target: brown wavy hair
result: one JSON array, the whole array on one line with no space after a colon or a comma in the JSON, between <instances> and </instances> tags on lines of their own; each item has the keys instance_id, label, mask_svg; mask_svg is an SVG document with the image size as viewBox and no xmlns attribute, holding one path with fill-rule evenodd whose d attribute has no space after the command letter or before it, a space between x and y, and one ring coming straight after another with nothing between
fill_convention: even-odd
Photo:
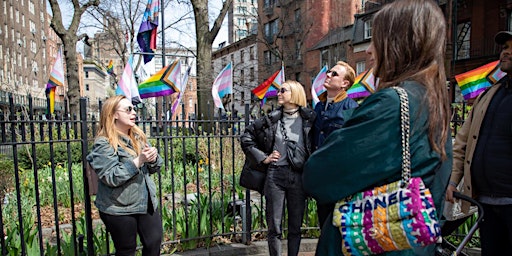
<instances>
[{"instance_id":1,"label":"brown wavy hair","mask_svg":"<svg viewBox=\"0 0 512 256\"><path fill-rule=\"evenodd\" d=\"M104 137L108 139L110 145L114 148L116 153L119 146L123 148L126 151L135 156L140 154L143 148L147 142L147 138L143 131L137 126L134 126L129 129L128 135L128 139L130 140L134 150L130 149L120 138L125 135L121 133L116 129L114 115L117 110L118 110L118 106L121 100L126 99L126 97L122 95L119 95L108 98L104 103L101 110L100 119L99 125L96 138Z\"/></svg>"},{"instance_id":2,"label":"brown wavy hair","mask_svg":"<svg viewBox=\"0 0 512 256\"><path fill-rule=\"evenodd\" d=\"M433 0L397 0L383 7L373 18L372 39L376 57L376 65L374 69L375 76L379 78L379 89L386 88L397 85L406 80L413 80L425 86L426 90L424 100L428 102L429 120L428 134L430 144L435 151L441 154L442 158L446 159L445 143L450 133L450 108L444 63L446 36L447 31L445 18L439 6Z\"/></svg>"}]
</instances>

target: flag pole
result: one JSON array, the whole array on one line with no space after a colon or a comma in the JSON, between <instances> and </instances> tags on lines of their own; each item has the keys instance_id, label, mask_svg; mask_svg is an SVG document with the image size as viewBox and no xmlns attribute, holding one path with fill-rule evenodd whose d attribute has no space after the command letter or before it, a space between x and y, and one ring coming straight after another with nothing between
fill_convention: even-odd
<instances>
[{"instance_id":1,"label":"flag pole","mask_svg":"<svg viewBox=\"0 0 512 256\"><path fill-rule=\"evenodd\" d=\"M232 60L230 63L232 71L231 69L231 109L232 115L233 117L234 109L234 88L233 83L234 79L233 81L234 68Z\"/></svg>"}]
</instances>

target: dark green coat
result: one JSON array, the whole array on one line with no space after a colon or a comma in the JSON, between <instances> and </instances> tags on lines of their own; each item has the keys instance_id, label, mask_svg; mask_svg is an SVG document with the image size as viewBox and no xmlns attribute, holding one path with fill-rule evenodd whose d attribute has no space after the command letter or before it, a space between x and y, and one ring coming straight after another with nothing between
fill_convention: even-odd
<instances>
[{"instance_id":1,"label":"dark green coat","mask_svg":"<svg viewBox=\"0 0 512 256\"><path fill-rule=\"evenodd\" d=\"M305 191L321 204L334 203L341 199L360 191L400 179L401 161L400 105L399 97L395 90L389 88L381 90L370 96L354 112L343 128L333 132L326 140L322 147L311 155L305 166L303 176L303 184ZM443 211L444 195L450 177L452 161L452 151L451 138L446 143L446 149L448 156L448 160L442 162L439 154L431 149L428 139L428 115L427 103L424 99L426 92L424 87L415 82L406 82L401 85L408 93L410 104L411 133L410 142L412 177L421 176L426 186L431 190L439 218ZM317 249L317 255L341 255L341 238L340 231L328 221L324 225ZM434 255L434 245L414 251L410 250L390 253L386 255Z\"/></svg>"}]
</instances>

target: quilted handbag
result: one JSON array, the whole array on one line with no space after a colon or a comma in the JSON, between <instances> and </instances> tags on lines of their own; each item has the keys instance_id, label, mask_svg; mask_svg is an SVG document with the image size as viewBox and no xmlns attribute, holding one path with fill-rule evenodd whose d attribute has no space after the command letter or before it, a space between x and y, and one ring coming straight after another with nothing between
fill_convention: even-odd
<instances>
[{"instance_id":1,"label":"quilted handbag","mask_svg":"<svg viewBox=\"0 0 512 256\"><path fill-rule=\"evenodd\" d=\"M411 177L410 155L409 148L409 106L407 94L403 88L393 87L399 95L401 103L401 110L402 164L402 179L397 181L365 191L357 193L336 203L333 215L333 225L339 228L342 236L342 250L344 255L369 255L378 254L390 251L396 251L425 246L440 241L441 232L433 199L429 190L424 184L420 177Z\"/></svg>"},{"instance_id":2,"label":"quilted handbag","mask_svg":"<svg viewBox=\"0 0 512 256\"><path fill-rule=\"evenodd\" d=\"M251 166L248 159L246 159L244 165L244 166L241 172L239 180L239 184L243 187L248 189L257 191L261 194L263 193L265 181L266 179L266 172L264 172L252 167Z\"/></svg>"},{"instance_id":3,"label":"quilted handbag","mask_svg":"<svg viewBox=\"0 0 512 256\"><path fill-rule=\"evenodd\" d=\"M287 135L286 129L283 121L281 118L281 132L284 139L286 143L286 149L288 161L292 169L297 172L303 172L303 167L309 155L304 147L297 142L289 139Z\"/></svg>"}]
</instances>

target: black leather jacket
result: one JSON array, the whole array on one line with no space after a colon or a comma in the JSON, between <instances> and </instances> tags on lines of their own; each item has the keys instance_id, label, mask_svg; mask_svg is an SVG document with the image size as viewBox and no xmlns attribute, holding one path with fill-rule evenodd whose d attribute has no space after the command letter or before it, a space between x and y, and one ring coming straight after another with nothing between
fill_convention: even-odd
<instances>
[{"instance_id":1,"label":"black leather jacket","mask_svg":"<svg viewBox=\"0 0 512 256\"><path fill-rule=\"evenodd\" d=\"M282 107L257 120L246 128L240 139L242 149L246 156L246 160L249 160L250 166L254 169L262 171L266 171L267 165L262 164L262 162L273 150L277 127L277 122L282 118ZM308 108L301 107L299 112L302 118L304 143L309 155L312 151L312 147L311 143L312 139L312 135L310 132L315 120L316 114L314 111Z\"/></svg>"}]
</instances>

